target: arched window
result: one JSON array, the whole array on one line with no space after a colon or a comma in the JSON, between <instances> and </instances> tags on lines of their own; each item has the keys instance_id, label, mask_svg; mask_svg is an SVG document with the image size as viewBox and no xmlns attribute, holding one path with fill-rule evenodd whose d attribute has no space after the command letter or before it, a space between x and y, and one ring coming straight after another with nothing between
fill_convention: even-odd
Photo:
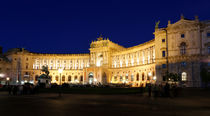
<instances>
[{"instance_id":1,"label":"arched window","mask_svg":"<svg viewBox=\"0 0 210 116\"><path fill-rule=\"evenodd\" d=\"M35 81L37 81L39 77L37 74L35 77Z\"/></svg>"},{"instance_id":2,"label":"arched window","mask_svg":"<svg viewBox=\"0 0 210 116\"><path fill-rule=\"evenodd\" d=\"M144 74L144 73L142 73L142 81L144 81L144 77L145 79Z\"/></svg>"},{"instance_id":3,"label":"arched window","mask_svg":"<svg viewBox=\"0 0 210 116\"><path fill-rule=\"evenodd\" d=\"M134 81L134 75L132 73L131 77L131 81ZM125 76L128 77L128 75Z\"/></svg>"},{"instance_id":4,"label":"arched window","mask_svg":"<svg viewBox=\"0 0 210 116\"><path fill-rule=\"evenodd\" d=\"M74 78L74 81L78 81L78 79L76 75Z\"/></svg>"},{"instance_id":5,"label":"arched window","mask_svg":"<svg viewBox=\"0 0 210 116\"><path fill-rule=\"evenodd\" d=\"M62 79L62 81L65 81L65 76L63 74Z\"/></svg>"},{"instance_id":6,"label":"arched window","mask_svg":"<svg viewBox=\"0 0 210 116\"><path fill-rule=\"evenodd\" d=\"M68 76L68 81L71 82L71 76Z\"/></svg>"},{"instance_id":7,"label":"arched window","mask_svg":"<svg viewBox=\"0 0 210 116\"><path fill-rule=\"evenodd\" d=\"M57 82L59 79L59 77L57 75L55 79Z\"/></svg>"},{"instance_id":8,"label":"arched window","mask_svg":"<svg viewBox=\"0 0 210 116\"><path fill-rule=\"evenodd\" d=\"M137 73L136 77L136 81L139 81L139 73Z\"/></svg>"},{"instance_id":9,"label":"arched window","mask_svg":"<svg viewBox=\"0 0 210 116\"><path fill-rule=\"evenodd\" d=\"M186 72L182 72L182 81L187 81L187 73Z\"/></svg>"},{"instance_id":10,"label":"arched window","mask_svg":"<svg viewBox=\"0 0 210 116\"><path fill-rule=\"evenodd\" d=\"M186 54L186 43L184 42L183 41L180 45L180 54L182 55Z\"/></svg>"},{"instance_id":11,"label":"arched window","mask_svg":"<svg viewBox=\"0 0 210 116\"><path fill-rule=\"evenodd\" d=\"M114 76L114 81L117 81L117 76Z\"/></svg>"},{"instance_id":12,"label":"arched window","mask_svg":"<svg viewBox=\"0 0 210 116\"><path fill-rule=\"evenodd\" d=\"M120 77L120 81L123 81L123 77L121 75Z\"/></svg>"},{"instance_id":13,"label":"arched window","mask_svg":"<svg viewBox=\"0 0 210 116\"><path fill-rule=\"evenodd\" d=\"M83 76L80 76L80 80L82 83L83 79Z\"/></svg>"}]
</instances>

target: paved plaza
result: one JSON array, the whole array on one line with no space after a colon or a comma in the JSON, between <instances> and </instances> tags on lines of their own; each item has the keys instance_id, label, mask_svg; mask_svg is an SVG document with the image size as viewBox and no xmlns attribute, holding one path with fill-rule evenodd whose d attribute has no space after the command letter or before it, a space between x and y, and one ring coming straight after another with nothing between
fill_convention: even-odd
<instances>
[{"instance_id":1,"label":"paved plaza","mask_svg":"<svg viewBox=\"0 0 210 116\"><path fill-rule=\"evenodd\" d=\"M5 92L0 92L0 110L1 116L36 116L40 115L55 116L83 116L87 115L96 116L94 115L103 116L109 116L113 115L118 116L175 116L210 116L210 92L206 91L195 91L191 90L191 92L183 91L183 95L177 98L151 98L147 97L146 92L143 96L139 94L121 95L105 95L83 94L63 94L61 98L58 97L58 94L54 93L50 94L28 95L22 96L10 96Z\"/></svg>"}]
</instances>

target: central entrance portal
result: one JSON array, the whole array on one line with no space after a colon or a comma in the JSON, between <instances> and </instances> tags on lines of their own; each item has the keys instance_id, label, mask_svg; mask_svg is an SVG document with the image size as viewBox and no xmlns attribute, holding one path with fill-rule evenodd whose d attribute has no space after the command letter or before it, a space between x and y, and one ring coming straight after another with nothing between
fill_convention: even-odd
<instances>
[{"instance_id":1,"label":"central entrance portal","mask_svg":"<svg viewBox=\"0 0 210 116\"><path fill-rule=\"evenodd\" d=\"M93 84L94 78L93 73L91 71L88 76L88 80L89 84Z\"/></svg>"}]
</instances>

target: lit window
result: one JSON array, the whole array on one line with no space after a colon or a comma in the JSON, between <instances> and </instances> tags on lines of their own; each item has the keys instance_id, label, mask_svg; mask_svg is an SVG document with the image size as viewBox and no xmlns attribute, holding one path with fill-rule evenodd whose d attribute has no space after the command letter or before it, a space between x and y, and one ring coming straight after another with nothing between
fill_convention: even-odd
<instances>
[{"instance_id":1,"label":"lit window","mask_svg":"<svg viewBox=\"0 0 210 116\"><path fill-rule=\"evenodd\" d=\"M121 75L120 77L120 81L123 81L123 77Z\"/></svg>"},{"instance_id":2,"label":"lit window","mask_svg":"<svg viewBox=\"0 0 210 116\"><path fill-rule=\"evenodd\" d=\"M131 75L131 81L134 81L134 77L135 76Z\"/></svg>"},{"instance_id":3,"label":"lit window","mask_svg":"<svg viewBox=\"0 0 210 116\"><path fill-rule=\"evenodd\" d=\"M162 57L165 57L165 51L162 51Z\"/></svg>"},{"instance_id":4,"label":"lit window","mask_svg":"<svg viewBox=\"0 0 210 116\"><path fill-rule=\"evenodd\" d=\"M128 76L126 76L126 81L128 81Z\"/></svg>"},{"instance_id":5,"label":"lit window","mask_svg":"<svg viewBox=\"0 0 210 116\"><path fill-rule=\"evenodd\" d=\"M184 42L183 41L180 45L180 54L182 55L186 54L186 43Z\"/></svg>"},{"instance_id":6,"label":"lit window","mask_svg":"<svg viewBox=\"0 0 210 116\"><path fill-rule=\"evenodd\" d=\"M185 34L181 34L181 38L185 38Z\"/></svg>"},{"instance_id":7,"label":"lit window","mask_svg":"<svg viewBox=\"0 0 210 116\"><path fill-rule=\"evenodd\" d=\"M162 43L165 43L165 39L162 39Z\"/></svg>"},{"instance_id":8,"label":"lit window","mask_svg":"<svg viewBox=\"0 0 210 116\"><path fill-rule=\"evenodd\" d=\"M184 72L182 74L182 81L187 81L187 74L188 73Z\"/></svg>"},{"instance_id":9,"label":"lit window","mask_svg":"<svg viewBox=\"0 0 210 116\"><path fill-rule=\"evenodd\" d=\"M117 81L117 76L114 77L115 81Z\"/></svg>"}]
</instances>

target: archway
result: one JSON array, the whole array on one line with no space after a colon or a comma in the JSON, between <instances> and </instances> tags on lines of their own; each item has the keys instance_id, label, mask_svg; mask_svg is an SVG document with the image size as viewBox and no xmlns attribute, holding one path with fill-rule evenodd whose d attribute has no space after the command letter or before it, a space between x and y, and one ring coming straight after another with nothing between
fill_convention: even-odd
<instances>
[{"instance_id":1,"label":"archway","mask_svg":"<svg viewBox=\"0 0 210 116\"><path fill-rule=\"evenodd\" d=\"M104 71L102 78L102 84L106 84L107 82L107 77L105 72Z\"/></svg>"},{"instance_id":2,"label":"archway","mask_svg":"<svg viewBox=\"0 0 210 116\"><path fill-rule=\"evenodd\" d=\"M68 77L68 81L71 82L72 80L70 74Z\"/></svg>"},{"instance_id":3,"label":"archway","mask_svg":"<svg viewBox=\"0 0 210 116\"><path fill-rule=\"evenodd\" d=\"M187 73L186 72L182 72L182 81L187 81Z\"/></svg>"},{"instance_id":4,"label":"archway","mask_svg":"<svg viewBox=\"0 0 210 116\"><path fill-rule=\"evenodd\" d=\"M83 76L80 76L80 82L83 82Z\"/></svg>"},{"instance_id":5,"label":"archway","mask_svg":"<svg viewBox=\"0 0 210 116\"><path fill-rule=\"evenodd\" d=\"M91 71L88 75L88 82L89 84L93 84L94 78L94 76L92 72Z\"/></svg>"},{"instance_id":6,"label":"archway","mask_svg":"<svg viewBox=\"0 0 210 116\"><path fill-rule=\"evenodd\" d=\"M137 73L136 77L136 81L139 81L139 73Z\"/></svg>"}]
</instances>

